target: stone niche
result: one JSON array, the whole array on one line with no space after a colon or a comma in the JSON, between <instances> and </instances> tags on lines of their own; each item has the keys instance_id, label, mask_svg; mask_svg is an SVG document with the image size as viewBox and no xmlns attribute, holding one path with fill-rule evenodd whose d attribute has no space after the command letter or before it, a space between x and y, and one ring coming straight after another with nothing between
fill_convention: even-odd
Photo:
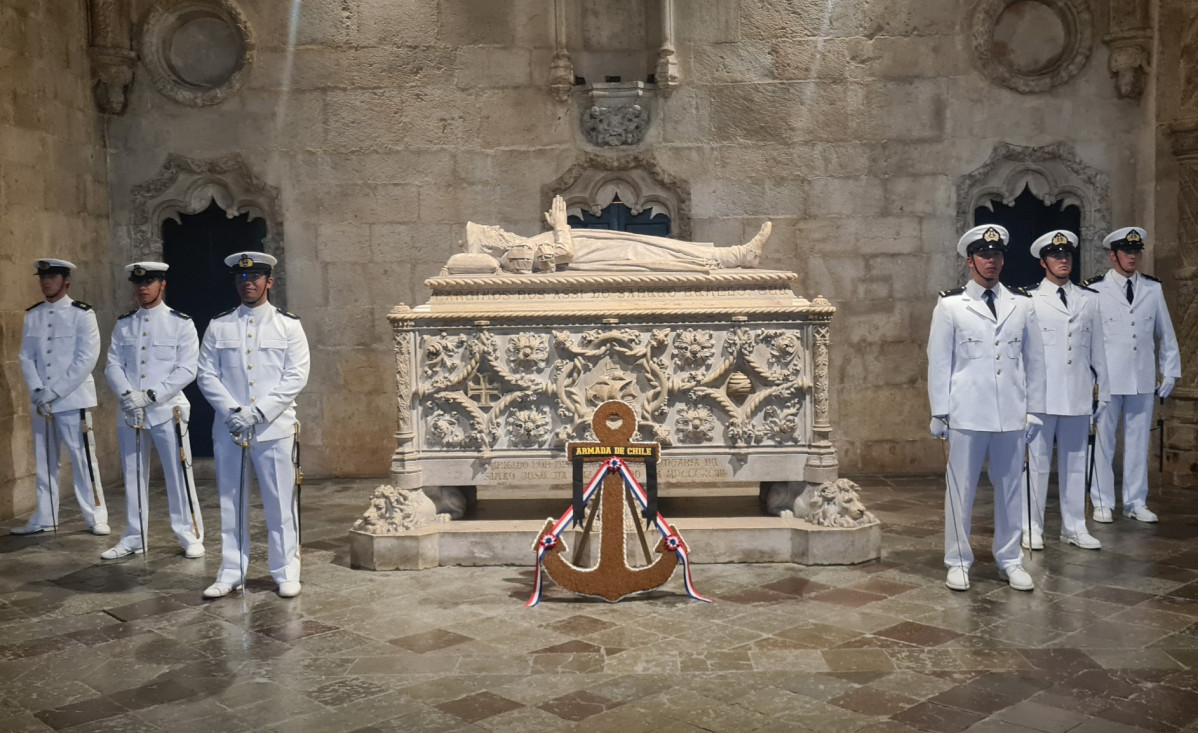
<instances>
[{"instance_id":1,"label":"stone niche","mask_svg":"<svg viewBox=\"0 0 1198 733\"><path fill-rule=\"evenodd\" d=\"M827 328L835 310L827 300L797 298L790 288L794 273L756 270L732 270L707 273L561 273L435 277L426 282L433 296L419 308L396 307L390 314L397 354L399 429L391 476L397 488L460 486L499 488L560 487L565 497L571 478L563 447L569 440L589 440L591 410L608 399L622 399L632 405L642 426L640 439L664 444L659 479L675 487L735 483L764 484L767 493L775 482L795 484L796 492L775 502L778 511L809 484L835 479L838 465L827 421Z\"/></svg>"}]
</instances>

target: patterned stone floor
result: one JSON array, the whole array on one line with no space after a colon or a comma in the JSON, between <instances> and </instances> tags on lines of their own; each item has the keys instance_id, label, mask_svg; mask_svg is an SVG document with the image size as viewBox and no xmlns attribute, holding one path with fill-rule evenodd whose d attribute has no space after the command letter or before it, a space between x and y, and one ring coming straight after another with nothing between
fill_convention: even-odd
<instances>
[{"instance_id":1,"label":"patterned stone floor","mask_svg":"<svg viewBox=\"0 0 1198 733\"><path fill-rule=\"evenodd\" d=\"M1063 731L1198 730L1198 511L1185 491L1155 491L1152 505L1165 520L1155 527L1122 520L1093 528L1105 549L1089 553L1054 541L1060 519L1050 511L1048 547L1027 564L1039 586L1034 593L1016 593L998 581L993 562L978 562L969 593L945 590L940 556L942 485L936 477L860 477L866 501L885 523L883 561L851 568L808 568L786 565L696 566L696 585L719 602L711 606L686 599L677 578L651 596L614 605L577 599L552 586L540 608L523 609L533 576L527 567L460 568L384 573L350 570L345 533L377 481L309 483L305 491L304 595L289 602L277 597L266 574L259 518L249 594L208 603L199 598L218 565L215 533L209 534L207 558L191 562L177 553L163 520L154 521L150 556L101 565L97 554L116 540L86 535L76 513L67 515L58 536L0 537L0 731L338 731L558 730L617 731ZM981 557L988 557L990 503L979 499L973 543ZM202 484L204 513L213 525L217 518L212 487ZM160 489L151 501L161 518L165 503Z\"/></svg>"}]
</instances>

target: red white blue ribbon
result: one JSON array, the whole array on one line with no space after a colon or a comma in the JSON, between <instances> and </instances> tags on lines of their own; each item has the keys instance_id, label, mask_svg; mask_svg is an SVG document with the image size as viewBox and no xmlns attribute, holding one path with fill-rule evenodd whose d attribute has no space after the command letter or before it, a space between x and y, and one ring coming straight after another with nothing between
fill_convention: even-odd
<instances>
[{"instance_id":1,"label":"red white blue ribbon","mask_svg":"<svg viewBox=\"0 0 1198 733\"><path fill-rule=\"evenodd\" d=\"M647 506L648 497L627 463L618 457L611 457L604 462L587 485L583 494L583 504L587 505L608 474L615 472L620 475L625 485L643 509ZM543 594L542 565L544 554L560 542L560 536L571 523L574 512L572 505L554 524L549 533L539 538L532 549L537 553L533 591L525 607L538 605ZM666 542L666 547L676 553L683 567L685 588L689 597L712 604L713 600L698 593L693 584L687 548L678 536L669 530L669 525L660 512L656 516L655 526Z\"/></svg>"}]
</instances>

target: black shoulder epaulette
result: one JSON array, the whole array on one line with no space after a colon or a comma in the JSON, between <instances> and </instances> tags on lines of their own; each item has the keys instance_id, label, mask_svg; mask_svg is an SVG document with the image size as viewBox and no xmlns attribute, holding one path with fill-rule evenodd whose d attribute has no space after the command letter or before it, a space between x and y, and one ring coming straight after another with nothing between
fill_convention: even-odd
<instances>
[{"instance_id":1,"label":"black shoulder epaulette","mask_svg":"<svg viewBox=\"0 0 1198 733\"><path fill-rule=\"evenodd\" d=\"M1018 295L1025 297L1032 297L1031 293L1027 289L1020 287L1010 287L1007 289Z\"/></svg>"},{"instance_id":2,"label":"black shoulder epaulette","mask_svg":"<svg viewBox=\"0 0 1198 733\"><path fill-rule=\"evenodd\" d=\"M278 313L285 316L296 320L300 320L299 316L292 313L286 311L281 308L275 307Z\"/></svg>"},{"instance_id":3,"label":"black shoulder epaulette","mask_svg":"<svg viewBox=\"0 0 1198 733\"><path fill-rule=\"evenodd\" d=\"M1086 291L1093 293L1098 293L1098 291L1083 284L1082 285L1078 285L1079 288Z\"/></svg>"},{"instance_id":4,"label":"black shoulder epaulette","mask_svg":"<svg viewBox=\"0 0 1198 733\"><path fill-rule=\"evenodd\" d=\"M958 295L965 291L965 286L940 291L939 294L940 297L948 297Z\"/></svg>"},{"instance_id":5,"label":"black shoulder epaulette","mask_svg":"<svg viewBox=\"0 0 1198 733\"><path fill-rule=\"evenodd\" d=\"M34 304L26 309L26 312L30 311L36 308L44 303L46 301L41 301L39 302Z\"/></svg>"},{"instance_id":6,"label":"black shoulder epaulette","mask_svg":"<svg viewBox=\"0 0 1198 733\"><path fill-rule=\"evenodd\" d=\"M170 308L170 314L179 318L187 320L191 320L191 316L176 310Z\"/></svg>"},{"instance_id":7,"label":"black shoulder epaulette","mask_svg":"<svg viewBox=\"0 0 1198 733\"><path fill-rule=\"evenodd\" d=\"M1103 281L1105 275L1098 275L1093 277L1086 280L1082 281L1081 286L1087 286Z\"/></svg>"},{"instance_id":8,"label":"black shoulder epaulette","mask_svg":"<svg viewBox=\"0 0 1198 733\"><path fill-rule=\"evenodd\" d=\"M132 316L136 313L138 309L134 309L122 314L118 316L118 320L124 319Z\"/></svg>"},{"instance_id":9,"label":"black shoulder epaulette","mask_svg":"<svg viewBox=\"0 0 1198 733\"><path fill-rule=\"evenodd\" d=\"M92 310L92 306L86 302L75 300L73 300L71 305L85 311Z\"/></svg>"},{"instance_id":10,"label":"black shoulder epaulette","mask_svg":"<svg viewBox=\"0 0 1198 733\"><path fill-rule=\"evenodd\" d=\"M1148 275L1144 273L1140 273L1141 276L1151 281L1159 283L1161 281L1160 280L1150 275Z\"/></svg>"},{"instance_id":11,"label":"black shoulder epaulette","mask_svg":"<svg viewBox=\"0 0 1198 733\"><path fill-rule=\"evenodd\" d=\"M212 317L212 320L218 319L230 314L234 312L237 308L235 307L220 313Z\"/></svg>"}]
</instances>

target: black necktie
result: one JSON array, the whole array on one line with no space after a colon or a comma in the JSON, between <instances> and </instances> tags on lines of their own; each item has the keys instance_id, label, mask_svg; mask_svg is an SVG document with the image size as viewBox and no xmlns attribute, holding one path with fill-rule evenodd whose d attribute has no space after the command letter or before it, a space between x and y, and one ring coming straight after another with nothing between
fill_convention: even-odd
<instances>
[{"instance_id":1,"label":"black necktie","mask_svg":"<svg viewBox=\"0 0 1198 733\"><path fill-rule=\"evenodd\" d=\"M996 309L994 301L995 295L992 290L984 290L983 296L991 313L996 317L997 317Z\"/></svg>"},{"instance_id":2,"label":"black necktie","mask_svg":"<svg viewBox=\"0 0 1198 733\"><path fill-rule=\"evenodd\" d=\"M1128 303L1131 304L1134 298L1133 291L1132 281L1129 279L1126 284L1126 298Z\"/></svg>"},{"instance_id":3,"label":"black necktie","mask_svg":"<svg viewBox=\"0 0 1198 733\"><path fill-rule=\"evenodd\" d=\"M1068 304L1066 295L1063 287L1058 287L1058 295L1060 299L1064 306L1068 309Z\"/></svg>"}]
</instances>

